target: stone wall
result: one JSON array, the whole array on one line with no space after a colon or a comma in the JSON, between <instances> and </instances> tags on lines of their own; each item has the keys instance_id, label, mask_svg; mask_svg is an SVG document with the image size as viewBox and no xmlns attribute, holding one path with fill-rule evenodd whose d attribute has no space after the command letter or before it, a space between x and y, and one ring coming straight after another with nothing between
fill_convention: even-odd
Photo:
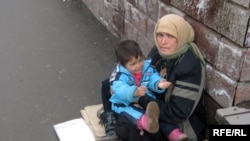
<instances>
[{"instance_id":1,"label":"stone wall","mask_svg":"<svg viewBox=\"0 0 250 141\"><path fill-rule=\"evenodd\" d=\"M206 88L208 100L205 102L210 103L207 108L212 109L220 107L229 107L240 104L243 102L250 101L250 28L249 24L250 10L250 0L165 0L82 0L99 21L107 27L114 35L120 39L132 39L137 41L143 49L145 56L154 44L153 35L154 26L157 20L163 15L171 13L177 14L185 18L193 27L196 34L195 41L200 48L207 61L207 81Z\"/></svg>"}]
</instances>

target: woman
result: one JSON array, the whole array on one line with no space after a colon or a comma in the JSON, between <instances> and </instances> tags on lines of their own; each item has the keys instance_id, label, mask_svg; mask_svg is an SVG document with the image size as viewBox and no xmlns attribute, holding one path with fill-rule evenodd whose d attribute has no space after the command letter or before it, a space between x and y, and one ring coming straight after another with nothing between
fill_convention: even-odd
<instances>
[{"instance_id":1,"label":"woman","mask_svg":"<svg viewBox=\"0 0 250 141\"><path fill-rule=\"evenodd\" d=\"M168 124L179 125L183 132L188 135L188 140L200 141L204 139L205 121L205 113L202 95L205 82L205 62L202 55L194 42L194 31L190 24L181 17L174 14L168 14L159 19L155 26L154 37L156 46L149 52L149 57L152 58L152 65L154 65L159 73L168 81L172 83L172 86L166 91L164 96L157 99L160 109L159 124L160 122L160 132L156 136L163 135L164 139L162 140L170 140L175 141L182 139L178 137L178 133L171 136L169 134L169 130L170 126L166 126L166 122ZM119 116L116 125L116 134L122 139L131 141L129 137L135 140L140 140L139 133L137 132L129 134L127 131L135 128L125 123L125 117ZM139 101L140 105L145 108L147 104L152 100L147 97L141 97ZM144 134L149 141L152 137L155 140L155 134Z\"/></svg>"}]
</instances>

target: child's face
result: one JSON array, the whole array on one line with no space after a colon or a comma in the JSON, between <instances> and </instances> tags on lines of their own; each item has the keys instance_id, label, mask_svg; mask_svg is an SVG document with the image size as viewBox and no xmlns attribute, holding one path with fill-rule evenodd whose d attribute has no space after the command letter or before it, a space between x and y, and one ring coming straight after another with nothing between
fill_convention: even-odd
<instances>
[{"instance_id":1,"label":"child's face","mask_svg":"<svg viewBox=\"0 0 250 141\"><path fill-rule=\"evenodd\" d=\"M138 57L137 59L134 57L132 58L127 62L125 66L128 70L130 72L133 74L136 74L141 72L144 64L143 59L142 57Z\"/></svg>"}]
</instances>

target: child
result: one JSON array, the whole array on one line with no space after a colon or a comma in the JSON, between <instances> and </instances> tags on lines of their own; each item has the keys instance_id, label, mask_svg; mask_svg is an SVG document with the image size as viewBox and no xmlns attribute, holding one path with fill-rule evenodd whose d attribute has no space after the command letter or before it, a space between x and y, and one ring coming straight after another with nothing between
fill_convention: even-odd
<instances>
[{"instance_id":1,"label":"child","mask_svg":"<svg viewBox=\"0 0 250 141\"><path fill-rule=\"evenodd\" d=\"M115 49L115 53L117 61L117 65L112 74L110 78L110 82L112 93L110 100L112 104L112 110L117 114L125 114L128 119L138 127L138 129L142 131L144 129L150 133L154 133L158 132L159 128L158 120L159 114L159 108L157 103L153 101L148 104L146 108L146 111L141 108L138 108L135 104L141 96L149 96L155 99L156 98L152 91L159 93L163 93L171 84L171 83L160 77L159 73L150 65L151 60L144 60L143 54L139 46L135 41L131 40L126 40L121 42Z\"/></svg>"}]
</instances>

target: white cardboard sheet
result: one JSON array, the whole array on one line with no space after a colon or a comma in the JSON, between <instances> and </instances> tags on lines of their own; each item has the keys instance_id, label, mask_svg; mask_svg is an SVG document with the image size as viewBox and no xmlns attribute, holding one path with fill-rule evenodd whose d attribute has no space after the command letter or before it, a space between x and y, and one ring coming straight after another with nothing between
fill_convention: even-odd
<instances>
[{"instance_id":1,"label":"white cardboard sheet","mask_svg":"<svg viewBox=\"0 0 250 141\"><path fill-rule=\"evenodd\" d=\"M57 134L60 141L95 141L95 139L90 129L85 122L83 118L77 118L79 119L75 119L61 123L54 125L54 128Z\"/></svg>"}]
</instances>

